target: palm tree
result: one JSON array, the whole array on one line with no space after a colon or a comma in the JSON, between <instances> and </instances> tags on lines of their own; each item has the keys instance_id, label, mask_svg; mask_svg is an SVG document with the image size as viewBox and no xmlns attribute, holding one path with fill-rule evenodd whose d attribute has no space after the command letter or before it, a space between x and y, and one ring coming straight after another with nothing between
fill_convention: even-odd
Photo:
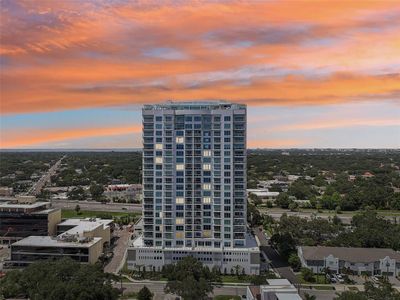
<instances>
[{"instance_id":1,"label":"palm tree","mask_svg":"<svg viewBox=\"0 0 400 300\"><path fill-rule=\"evenodd\" d=\"M235 265L237 266L234 266L236 276L240 277L239 276L239 272L241 268L241 266L239 265Z\"/></svg>"}]
</instances>

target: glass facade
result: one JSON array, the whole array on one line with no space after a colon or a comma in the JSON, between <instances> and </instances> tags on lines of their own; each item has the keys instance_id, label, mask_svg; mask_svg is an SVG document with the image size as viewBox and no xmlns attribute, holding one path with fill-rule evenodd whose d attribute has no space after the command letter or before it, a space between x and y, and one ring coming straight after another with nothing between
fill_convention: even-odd
<instances>
[{"instance_id":1,"label":"glass facade","mask_svg":"<svg viewBox=\"0 0 400 300\"><path fill-rule=\"evenodd\" d=\"M48 236L48 216L46 213L42 214L34 214L14 212L8 212L0 212L0 237L6 237L12 239L12 238L19 239L27 237L32 235L39 236Z\"/></svg>"},{"instance_id":2,"label":"glass facade","mask_svg":"<svg viewBox=\"0 0 400 300\"><path fill-rule=\"evenodd\" d=\"M245 247L246 214L246 105L209 102L195 102L193 103L171 103L159 105L144 105L143 112L143 211L144 229L143 238L145 246L182 247Z\"/></svg>"}]
</instances>

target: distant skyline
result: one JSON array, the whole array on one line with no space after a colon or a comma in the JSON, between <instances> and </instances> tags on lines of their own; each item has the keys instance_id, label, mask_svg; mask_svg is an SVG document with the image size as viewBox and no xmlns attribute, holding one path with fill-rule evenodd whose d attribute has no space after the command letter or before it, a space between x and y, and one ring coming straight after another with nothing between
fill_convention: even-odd
<instances>
[{"instance_id":1,"label":"distant skyline","mask_svg":"<svg viewBox=\"0 0 400 300\"><path fill-rule=\"evenodd\" d=\"M0 110L0 148L141 148L141 105L167 101L223 100L248 104L248 148L400 148L400 3L396 1L256 1L252 2L228 1L201 2L179 1L53 1L6 1L0 4Z\"/></svg>"}]
</instances>

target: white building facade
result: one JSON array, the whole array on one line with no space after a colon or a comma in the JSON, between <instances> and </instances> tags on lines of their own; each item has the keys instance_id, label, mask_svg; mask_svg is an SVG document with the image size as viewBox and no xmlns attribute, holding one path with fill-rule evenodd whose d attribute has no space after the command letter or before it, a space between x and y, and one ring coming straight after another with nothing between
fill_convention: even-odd
<instances>
[{"instance_id":1,"label":"white building facade","mask_svg":"<svg viewBox=\"0 0 400 300\"><path fill-rule=\"evenodd\" d=\"M300 246L298 249L298 255L301 261L303 267L306 267L310 269L315 273L324 273L326 269L334 273L348 273L348 272L359 275L365 274L368 275L377 275L400 276L400 253L390 249L366 248L327 247L318 246L316 247Z\"/></svg>"},{"instance_id":2,"label":"white building facade","mask_svg":"<svg viewBox=\"0 0 400 300\"><path fill-rule=\"evenodd\" d=\"M242 270L249 274L259 274L259 251L254 239L247 232L246 223L246 106L221 102L191 102L187 103L171 103L156 105L144 105L143 113L143 235L137 239L128 251L128 268L140 265L158 268L163 265L176 262L185 256L192 255L205 264L211 266L216 266L229 273L233 267L240 265Z\"/></svg>"}]
</instances>

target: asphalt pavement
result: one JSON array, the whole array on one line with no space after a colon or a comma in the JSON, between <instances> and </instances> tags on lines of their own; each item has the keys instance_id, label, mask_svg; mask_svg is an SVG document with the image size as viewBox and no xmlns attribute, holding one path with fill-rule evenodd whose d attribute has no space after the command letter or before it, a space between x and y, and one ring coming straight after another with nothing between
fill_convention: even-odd
<instances>
[{"instance_id":1,"label":"asphalt pavement","mask_svg":"<svg viewBox=\"0 0 400 300\"><path fill-rule=\"evenodd\" d=\"M130 212L134 211L141 212L142 210L142 204L122 203L108 203L104 204L100 202L94 201L89 201L67 200L52 200L52 207L57 208L74 210L78 203L81 209L82 210L99 211L122 212Z\"/></svg>"},{"instance_id":2,"label":"asphalt pavement","mask_svg":"<svg viewBox=\"0 0 400 300\"><path fill-rule=\"evenodd\" d=\"M155 282L123 282L122 285L125 293L130 292L138 292L143 286L147 286L154 295L154 300L169 300L169 299L173 300L178 296L174 295L165 295L164 292L165 283ZM241 296L246 294L247 286L222 286L220 287L214 287L213 295L236 295ZM115 284L115 286L119 288L121 284Z\"/></svg>"},{"instance_id":3,"label":"asphalt pavement","mask_svg":"<svg viewBox=\"0 0 400 300\"><path fill-rule=\"evenodd\" d=\"M280 255L276 250L272 248L265 236L263 232L262 232L258 227L254 228L254 232L257 236L260 242L260 251L264 252L270 261L272 266L281 277L287 279L296 286L298 286L299 282L296 276L293 272L288 264Z\"/></svg>"},{"instance_id":4,"label":"asphalt pavement","mask_svg":"<svg viewBox=\"0 0 400 300\"><path fill-rule=\"evenodd\" d=\"M131 232L130 232L126 229L118 230L120 229L114 229L114 234L119 237L118 238L114 247L112 250L114 254L109 263L105 266L104 271L108 273L112 273L117 274L123 266L125 256L125 252L127 251L129 241L132 234Z\"/></svg>"},{"instance_id":5,"label":"asphalt pavement","mask_svg":"<svg viewBox=\"0 0 400 300\"><path fill-rule=\"evenodd\" d=\"M40 194L40 193L42 189L46 184L48 182L50 182L51 178L51 176L55 175L57 170L61 164L62 160L67 156L64 156L59 160L51 167L49 169L31 188L28 193L36 196L36 195Z\"/></svg>"}]
</instances>

